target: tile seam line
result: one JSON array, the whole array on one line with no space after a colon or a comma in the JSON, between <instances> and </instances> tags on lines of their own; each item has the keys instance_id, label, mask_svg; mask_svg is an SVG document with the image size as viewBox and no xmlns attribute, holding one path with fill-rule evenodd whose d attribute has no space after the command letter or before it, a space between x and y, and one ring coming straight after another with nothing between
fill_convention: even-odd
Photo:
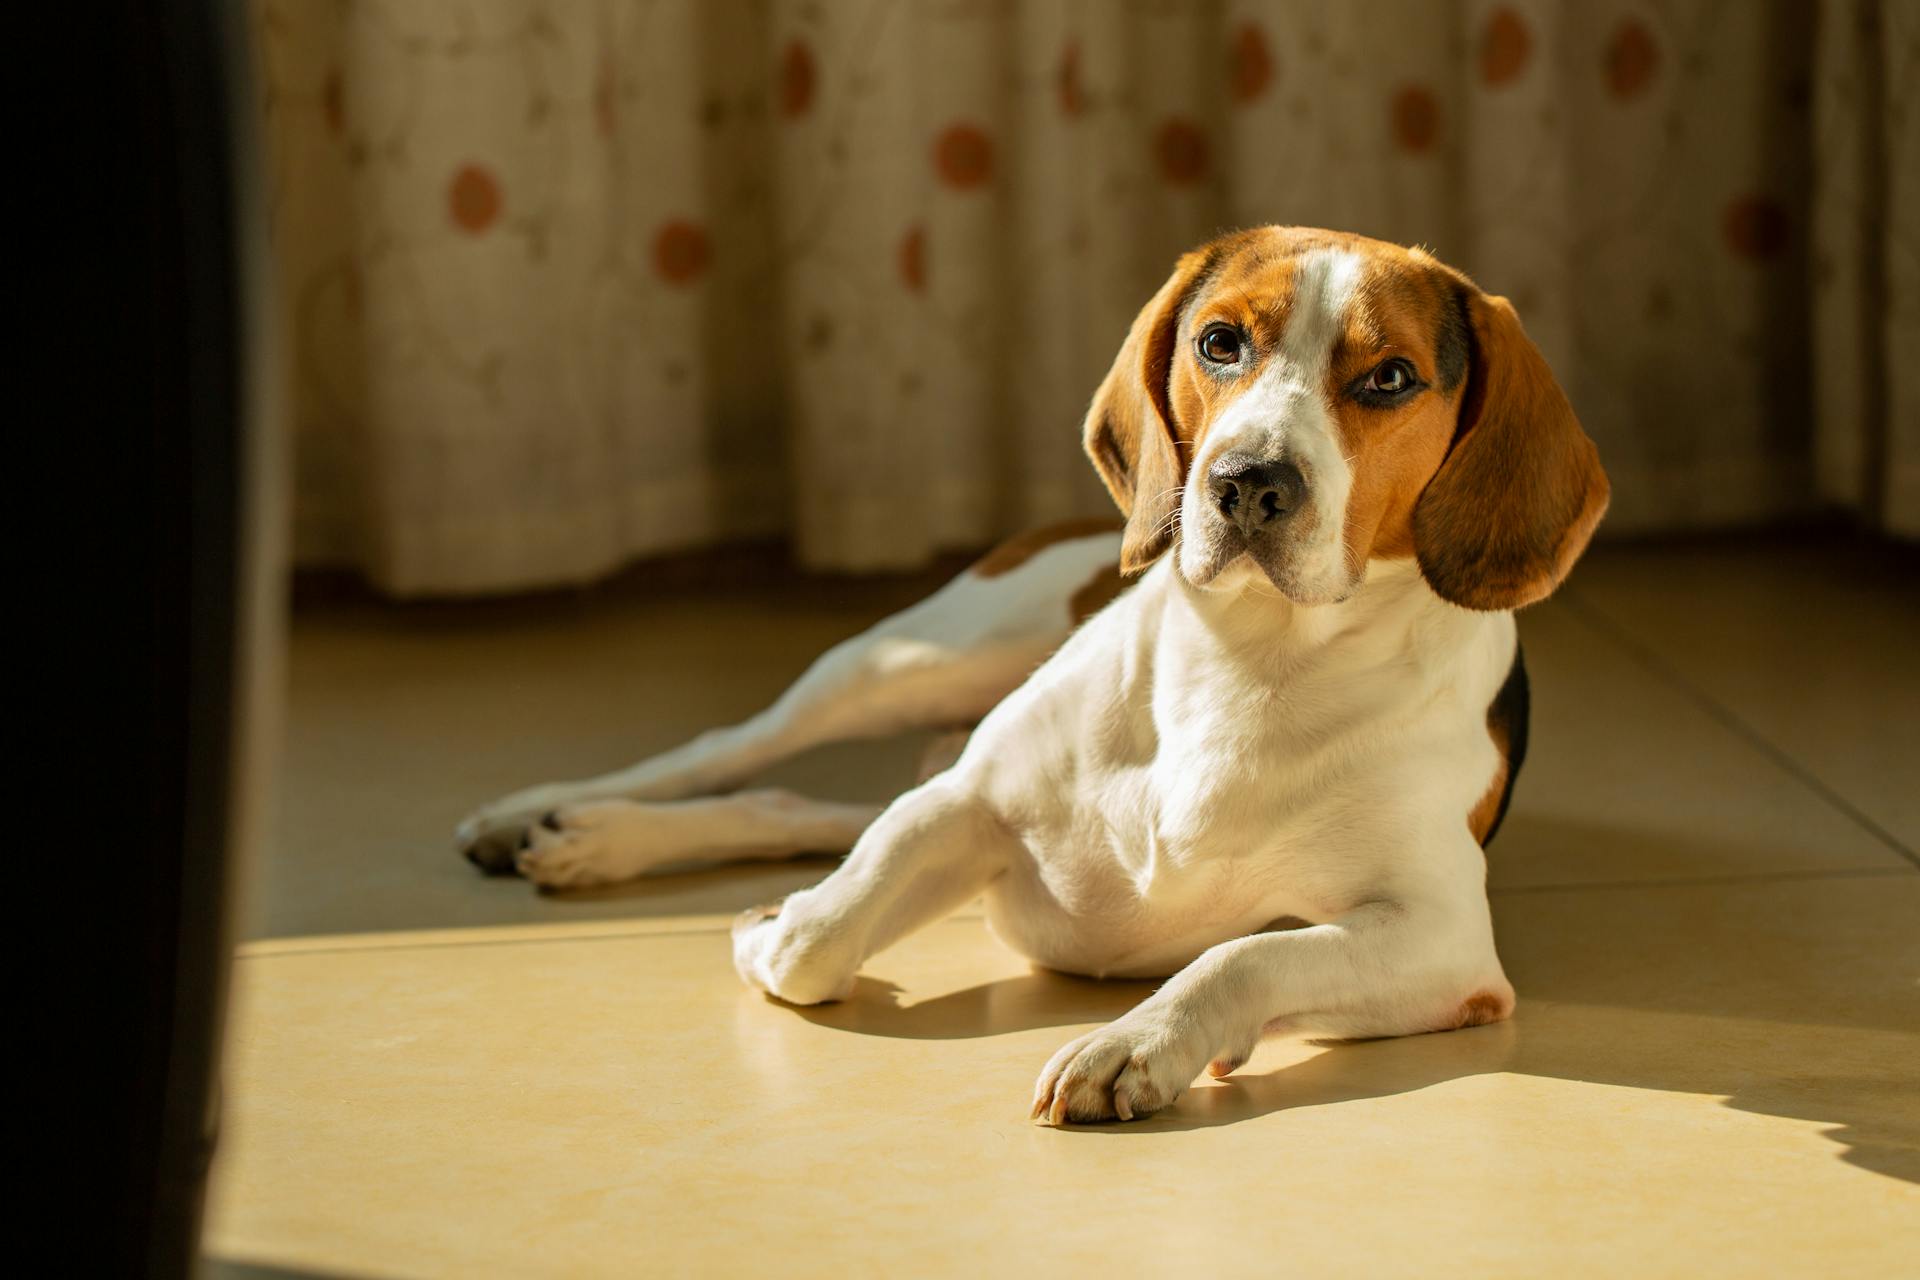
<instances>
[{"instance_id":1,"label":"tile seam line","mask_svg":"<svg viewBox=\"0 0 1920 1280\"><path fill-rule=\"evenodd\" d=\"M1530 884L1490 887L1489 897L1551 893L1620 890L1648 890L1752 884L1770 884L1868 878L1904 878L1916 874L1916 868L1893 866L1803 869L1648 879L1556 884Z\"/></svg>"},{"instance_id":2,"label":"tile seam line","mask_svg":"<svg viewBox=\"0 0 1920 1280\"><path fill-rule=\"evenodd\" d=\"M729 934L730 925L688 929L645 929L566 936L352 944L281 949L272 947L275 939L261 939L242 944L235 952L235 960L267 960L310 956L505 947L693 937L710 937ZM1499 887L1488 890L1491 897L1594 891L1651 890L1711 886L1870 878L1903 878L1915 872L1904 867L1873 867L1734 874L1723 876ZM953 916L939 923L981 921L981 917ZM264 944L272 949L249 953L248 946Z\"/></svg>"},{"instance_id":3,"label":"tile seam line","mask_svg":"<svg viewBox=\"0 0 1920 1280\"><path fill-rule=\"evenodd\" d=\"M730 925L708 928L665 930L638 930L555 937L531 937L359 944L289 948L249 952L245 943L235 950L234 959L238 961L303 957L307 956L490 948L716 936L730 934ZM257 940L270 946L275 939Z\"/></svg>"},{"instance_id":4,"label":"tile seam line","mask_svg":"<svg viewBox=\"0 0 1920 1280\"><path fill-rule=\"evenodd\" d=\"M1920 870L1920 855L1797 759L1773 742L1718 699L1695 686L1623 626L1575 590L1565 590L1559 596L1571 613L1594 633L1614 645L1650 675L1680 693L1813 794L1915 868Z\"/></svg>"}]
</instances>

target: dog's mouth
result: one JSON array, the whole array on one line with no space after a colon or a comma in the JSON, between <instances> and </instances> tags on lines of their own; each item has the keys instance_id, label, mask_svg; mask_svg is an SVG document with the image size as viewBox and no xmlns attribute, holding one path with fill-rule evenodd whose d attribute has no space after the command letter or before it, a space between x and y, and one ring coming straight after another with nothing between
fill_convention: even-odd
<instances>
[{"instance_id":1,"label":"dog's mouth","mask_svg":"<svg viewBox=\"0 0 1920 1280\"><path fill-rule=\"evenodd\" d=\"M1280 596L1297 605L1318 605L1336 602L1350 595L1353 585L1344 572L1344 556L1338 566L1316 546L1310 513L1302 513L1302 519L1283 530L1249 533L1231 522L1211 515L1180 531L1174 552L1178 574L1193 587L1213 593L1238 593L1250 590Z\"/></svg>"},{"instance_id":2,"label":"dog's mouth","mask_svg":"<svg viewBox=\"0 0 1920 1280\"><path fill-rule=\"evenodd\" d=\"M1178 571L1187 582L1196 587L1219 589L1242 585L1248 574L1261 574L1264 570L1250 553L1249 541L1244 534L1216 520L1209 520L1198 530L1182 529L1176 553Z\"/></svg>"}]
</instances>

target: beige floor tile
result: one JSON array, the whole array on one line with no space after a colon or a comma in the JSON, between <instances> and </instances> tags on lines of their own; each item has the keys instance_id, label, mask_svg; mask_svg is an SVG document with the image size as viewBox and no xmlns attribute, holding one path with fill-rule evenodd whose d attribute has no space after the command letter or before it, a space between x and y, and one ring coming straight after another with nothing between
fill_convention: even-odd
<instances>
[{"instance_id":1,"label":"beige floor tile","mask_svg":"<svg viewBox=\"0 0 1920 1280\"><path fill-rule=\"evenodd\" d=\"M1919 1060L1920 874L1902 872L1807 881L1502 893L1496 900L1503 950L1523 1000L1514 1023L1445 1035L1329 1047L1271 1040L1236 1081L1199 1086L1166 1115L1139 1125L1056 1132L1027 1124L1023 1107L1037 1067L1067 1037L1126 1008L1145 988L1034 975L971 920L937 925L873 961L853 1002L808 1013L780 1007L737 987L719 920L626 936L382 941L318 951L273 943L239 963L227 1140L218 1163L209 1244L215 1256L261 1265L374 1276L1253 1274L1703 1276L1897 1274L1920 1256L1920 1124L1911 1065Z\"/></svg>"},{"instance_id":2,"label":"beige floor tile","mask_svg":"<svg viewBox=\"0 0 1920 1280\"><path fill-rule=\"evenodd\" d=\"M1522 613L1520 624L1533 698L1530 744L1507 821L1489 848L1489 881L1498 887L1661 881L1909 866L1899 855L1798 779L1775 759L1645 669L1631 654L1557 600Z\"/></svg>"},{"instance_id":3,"label":"beige floor tile","mask_svg":"<svg viewBox=\"0 0 1920 1280\"><path fill-rule=\"evenodd\" d=\"M1571 594L1662 667L1708 696L1910 849L1920 848L1920 650L1920 553L1842 537L1778 535L1735 542L1602 548L1582 562Z\"/></svg>"},{"instance_id":4,"label":"beige floor tile","mask_svg":"<svg viewBox=\"0 0 1920 1280\"><path fill-rule=\"evenodd\" d=\"M806 583L748 593L681 591L550 600L513 609L409 612L361 607L305 615L293 630L289 731L274 846L254 876L245 932L254 937L724 912L782 896L830 870L825 859L771 868L731 868L556 899L540 897L519 881L483 881L451 851L450 828L471 805L520 785L611 768L763 707L822 649L930 589L923 581L863 587ZM1597 883L1899 866L1899 857L1780 766L1555 601L1522 616L1535 702L1532 752L1490 865L1495 885ZM771 772L766 780L830 798L883 799L910 783L920 738L826 748ZM1868 715L1876 693L1865 685L1841 690L1856 718Z\"/></svg>"}]
</instances>

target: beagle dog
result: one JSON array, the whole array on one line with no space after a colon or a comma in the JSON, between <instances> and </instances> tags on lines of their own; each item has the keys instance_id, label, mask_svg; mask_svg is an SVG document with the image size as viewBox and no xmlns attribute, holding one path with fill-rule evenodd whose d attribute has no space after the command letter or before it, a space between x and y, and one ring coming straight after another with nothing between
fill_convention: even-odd
<instances>
[{"instance_id":1,"label":"beagle dog","mask_svg":"<svg viewBox=\"0 0 1920 1280\"><path fill-rule=\"evenodd\" d=\"M1505 1019L1515 999L1494 948L1482 850L1501 822L1527 743L1527 687L1512 611L1549 595L1585 547L1609 499L1597 452L1511 306L1420 250L1314 229L1266 227L1227 235L1185 256L1135 321L1084 422L1085 447L1126 519L1119 530L1069 525L1003 546L931 598L827 653L766 712L611 776L513 795L471 817L460 836L469 858L552 887L600 883L692 861L852 849L825 881L736 922L733 960L742 980L792 1005L845 998L867 958L981 894L994 933L1039 965L1078 974L1169 980L1123 1018L1063 1046L1039 1073L1032 1114L1053 1123L1142 1117L1175 1101L1203 1069L1221 1077L1244 1062L1264 1030L1381 1038ZM767 792L726 792L775 759L828 739L978 722L947 740L924 781L880 811Z\"/></svg>"}]
</instances>

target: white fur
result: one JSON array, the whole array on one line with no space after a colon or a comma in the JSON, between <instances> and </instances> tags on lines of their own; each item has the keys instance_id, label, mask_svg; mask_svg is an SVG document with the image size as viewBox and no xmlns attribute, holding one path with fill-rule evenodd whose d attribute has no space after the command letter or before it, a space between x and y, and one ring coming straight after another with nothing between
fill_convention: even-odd
<instances>
[{"instance_id":1,"label":"white fur","mask_svg":"<svg viewBox=\"0 0 1920 1280\"><path fill-rule=\"evenodd\" d=\"M984 890L991 925L1002 939L1044 966L1099 976L1177 976L1121 1022L1072 1044L1043 1071L1035 1107L1056 1121L1140 1114L1172 1101L1207 1063L1235 1064L1268 1025L1349 1037L1400 1034L1455 1025L1464 1002L1483 993L1504 1006L1513 998L1494 951L1481 851L1465 822L1499 767L1485 714L1511 663L1516 639L1510 615L1465 612L1439 601L1409 563L1374 563L1362 588L1341 604L1299 607L1251 584L1239 592L1196 590L1164 561L1080 631L986 719L953 769L895 801L826 882L789 898L778 916L740 929L735 962L746 980L789 1002L811 1003L844 991L866 956ZM1267 924L1291 916L1311 927L1262 933Z\"/></svg>"},{"instance_id":2,"label":"white fur","mask_svg":"<svg viewBox=\"0 0 1920 1280\"><path fill-rule=\"evenodd\" d=\"M1117 536L1060 543L1004 577L964 576L929 600L830 651L766 713L605 778L518 794L470 819L467 842L519 836L542 808L621 797L626 807L569 809L533 832L521 865L550 884L617 878L684 857L760 854L852 837L867 815L729 797L669 815L639 805L734 786L772 760L827 739L984 718L953 765L896 800L859 834L845 863L821 883L735 925L735 965L743 980L796 1005L844 997L869 956L982 892L998 936L1043 966L1098 976L1174 976L1123 1019L1065 1045L1040 1073L1033 1110L1054 1122L1137 1116L1171 1103L1202 1069L1233 1070L1267 1027L1340 1036L1398 1035L1504 1014L1513 996L1494 950L1481 850L1466 820L1501 768L1486 716L1516 654L1511 615L1465 611L1440 601L1410 561L1370 563L1356 583L1341 540L1352 477L1324 391L1329 358L1360 267L1352 254L1323 250L1304 260L1285 339L1214 429L1186 484L1178 551L1071 636L1065 603L1099 565L1117 559ZM1289 521L1279 552L1285 582L1227 543L1207 544L1206 462L1229 448L1271 456L1284 448L1308 476L1313 518Z\"/></svg>"},{"instance_id":3,"label":"white fur","mask_svg":"<svg viewBox=\"0 0 1920 1280\"><path fill-rule=\"evenodd\" d=\"M545 889L573 889L597 886L724 861L775 860L811 852L848 850L880 812L879 806L823 802L783 791L766 790L657 803L617 799L563 805L530 826L528 843L514 857L518 872Z\"/></svg>"},{"instance_id":4,"label":"white fur","mask_svg":"<svg viewBox=\"0 0 1920 1280\"><path fill-rule=\"evenodd\" d=\"M1352 471L1341 447L1338 425L1324 391L1331 356L1363 269L1362 259L1349 251L1328 249L1304 254L1296 271L1292 306L1281 343L1211 428L1191 472L1203 478L1214 461L1228 453L1248 453L1262 457L1291 456L1307 477L1311 517L1287 548L1288 592L1293 599L1328 602L1343 598L1352 588L1343 536L1346 508L1352 485ZM1204 484L1189 483L1182 498L1179 561L1182 575L1194 585L1237 590L1247 579L1250 566L1213 535L1219 518Z\"/></svg>"}]
</instances>

